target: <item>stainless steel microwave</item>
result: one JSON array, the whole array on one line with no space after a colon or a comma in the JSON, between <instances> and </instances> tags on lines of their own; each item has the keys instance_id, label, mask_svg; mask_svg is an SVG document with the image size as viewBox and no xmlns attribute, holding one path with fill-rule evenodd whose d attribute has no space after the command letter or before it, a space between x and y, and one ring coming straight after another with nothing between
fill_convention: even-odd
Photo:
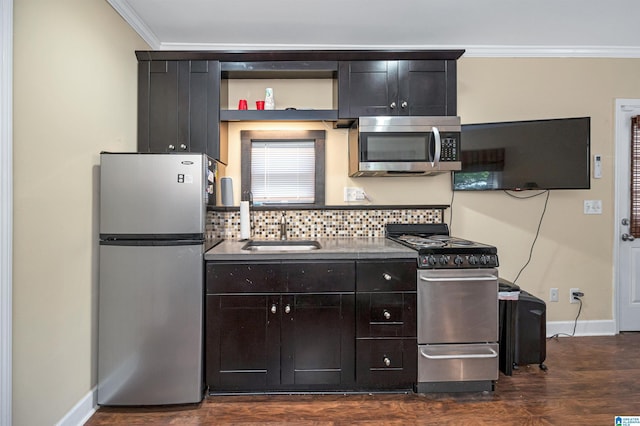
<instances>
[{"instance_id":1,"label":"stainless steel microwave","mask_svg":"<svg viewBox=\"0 0 640 426\"><path fill-rule=\"evenodd\" d=\"M374 117L360 117L349 130L349 175L353 177L364 176L403 176L435 174L440 172L461 170L460 149L461 126L459 117L455 116L378 116Z\"/></svg>"}]
</instances>

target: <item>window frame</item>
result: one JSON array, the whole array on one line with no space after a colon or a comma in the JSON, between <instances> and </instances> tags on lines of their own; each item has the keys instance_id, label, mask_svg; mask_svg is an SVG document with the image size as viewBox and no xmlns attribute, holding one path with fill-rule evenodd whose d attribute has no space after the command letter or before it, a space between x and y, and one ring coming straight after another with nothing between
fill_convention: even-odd
<instances>
[{"instance_id":1,"label":"window frame","mask_svg":"<svg viewBox=\"0 0 640 426\"><path fill-rule=\"evenodd\" d=\"M291 141L310 140L314 141L315 161L314 203L269 203L269 206L277 206L281 207L290 206L299 206L316 207L325 205L325 146L326 132L323 130L243 130L240 132L241 146L241 187L242 199L246 199L245 195L251 191L251 149L252 141L256 140L263 141Z\"/></svg>"}]
</instances>

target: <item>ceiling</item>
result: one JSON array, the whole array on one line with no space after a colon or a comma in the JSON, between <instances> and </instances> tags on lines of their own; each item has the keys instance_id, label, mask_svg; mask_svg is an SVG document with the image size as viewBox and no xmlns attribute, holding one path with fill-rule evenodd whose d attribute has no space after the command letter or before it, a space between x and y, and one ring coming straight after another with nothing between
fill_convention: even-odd
<instances>
[{"instance_id":1,"label":"ceiling","mask_svg":"<svg viewBox=\"0 0 640 426\"><path fill-rule=\"evenodd\" d=\"M106 0L154 50L201 50L354 49L466 49L465 56L493 57L498 56L627 57L640 58L640 26L636 22L640 16L640 1L635 0L335 0Z\"/></svg>"}]
</instances>

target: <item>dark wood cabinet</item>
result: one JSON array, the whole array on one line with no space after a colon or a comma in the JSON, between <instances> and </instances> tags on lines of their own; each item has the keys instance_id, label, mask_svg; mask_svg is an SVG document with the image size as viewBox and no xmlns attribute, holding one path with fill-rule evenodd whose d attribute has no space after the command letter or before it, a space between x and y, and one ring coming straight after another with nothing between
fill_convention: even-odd
<instances>
[{"instance_id":1,"label":"dark wood cabinet","mask_svg":"<svg viewBox=\"0 0 640 426\"><path fill-rule=\"evenodd\" d=\"M353 389L355 381L355 267L354 261L320 262L291 262L207 263L206 329L205 334L206 383L210 392L323 391Z\"/></svg>"},{"instance_id":2,"label":"dark wood cabinet","mask_svg":"<svg viewBox=\"0 0 640 426\"><path fill-rule=\"evenodd\" d=\"M360 389L412 389L417 379L417 350L416 261L392 260L363 261L356 263L356 330L357 384Z\"/></svg>"},{"instance_id":3,"label":"dark wood cabinet","mask_svg":"<svg viewBox=\"0 0 640 426\"><path fill-rule=\"evenodd\" d=\"M343 61L339 62L338 83L338 114L340 119L353 119L363 116L411 115L418 116L428 116L457 115L456 60L390 60L388 61Z\"/></svg>"},{"instance_id":4,"label":"dark wood cabinet","mask_svg":"<svg viewBox=\"0 0 640 426\"><path fill-rule=\"evenodd\" d=\"M138 152L203 152L226 164L226 148L221 144L219 112L220 98L220 62L213 60L145 60L138 63Z\"/></svg>"}]
</instances>

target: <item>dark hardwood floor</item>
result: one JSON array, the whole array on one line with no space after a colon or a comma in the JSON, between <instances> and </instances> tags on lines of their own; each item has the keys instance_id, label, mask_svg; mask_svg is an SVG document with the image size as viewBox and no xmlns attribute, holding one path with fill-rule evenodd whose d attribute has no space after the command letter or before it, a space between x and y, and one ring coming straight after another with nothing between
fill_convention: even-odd
<instances>
[{"instance_id":1,"label":"dark hardwood floor","mask_svg":"<svg viewBox=\"0 0 640 426\"><path fill-rule=\"evenodd\" d=\"M240 396L209 396L201 404L179 407L131 408L102 407L92 417L86 425L251 425L263 424L280 425L325 425L368 424L409 425L614 425L614 415L640 416L640 333L624 333L616 336L578 337L561 337L547 341L547 371L543 371L536 365L522 366L509 377L501 374L494 393L440 394L306 395Z\"/></svg>"}]
</instances>

